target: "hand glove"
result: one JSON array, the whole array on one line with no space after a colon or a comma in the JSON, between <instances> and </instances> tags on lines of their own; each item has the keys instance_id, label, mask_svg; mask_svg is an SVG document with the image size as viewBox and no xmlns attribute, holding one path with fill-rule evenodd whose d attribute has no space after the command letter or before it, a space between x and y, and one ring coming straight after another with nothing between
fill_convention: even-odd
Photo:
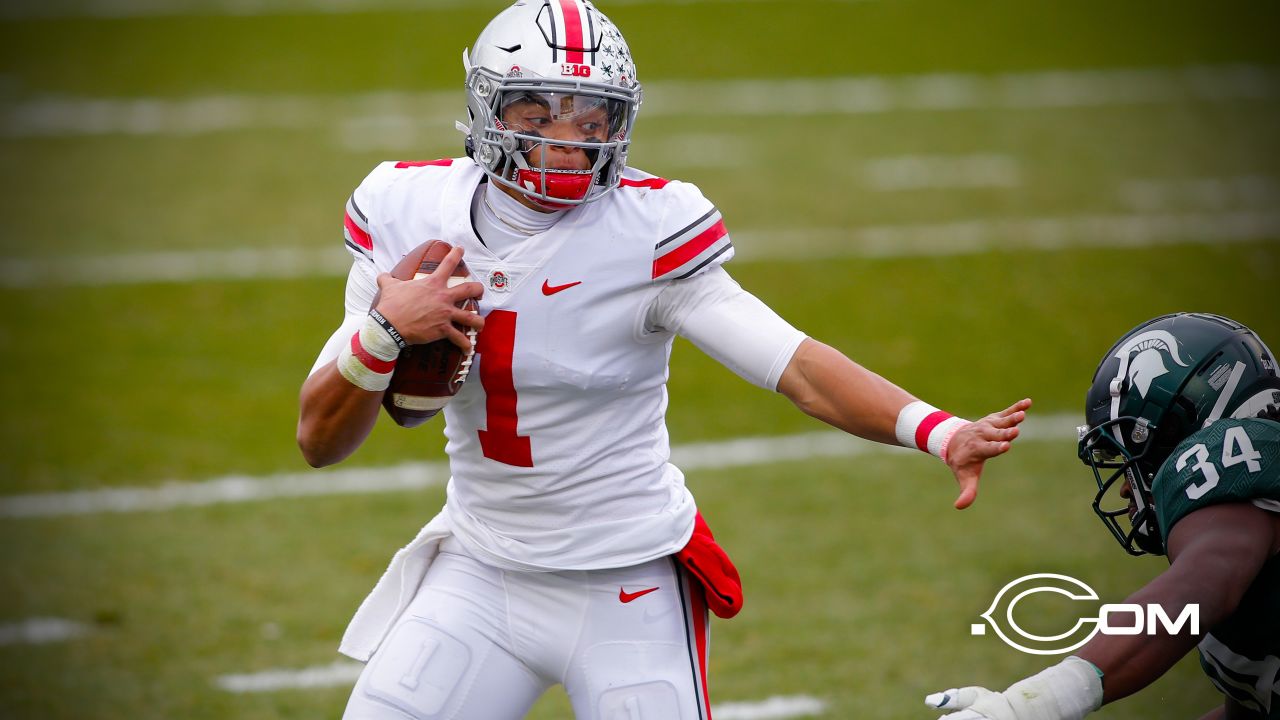
<instances>
[{"instance_id":1,"label":"hand glove","mask_svg":"<svg viewBox=\"0 0 1280 720\"><path fill-rule=\"evenodd\" d=\"M1001 694L976 685L929 695L924 701L935 710L961 710L945 716L945 720L1078 720L1100 707L1103 699L1102 674L1093 664L1074 656L1070 656L1060 663L1015 684Z\"/></svg>"}]
</instances>

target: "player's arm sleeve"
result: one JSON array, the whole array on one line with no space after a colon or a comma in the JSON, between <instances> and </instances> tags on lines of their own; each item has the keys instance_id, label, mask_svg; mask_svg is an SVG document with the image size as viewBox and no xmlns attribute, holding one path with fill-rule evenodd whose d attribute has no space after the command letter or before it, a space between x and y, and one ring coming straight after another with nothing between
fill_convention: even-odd
<instances>
[{"instance_id":1,"label":"player's arm sleeve","mask_svg":"<svg viewBox=\"0 0 1280 720\"><path fill-rule=\"evenodd\" d=\"M343 346L350 341L353 334L360 328L368 314L377 290L377 271L371 261L357 258L352 265L346 284L344 321L330 337L310 370L309 375L315 372L337 358Z\"/></svg>"},{"instance_id":2,"label":"player's arm sleeve","mask_svg":"<svg viewBox=\"0 0 1280 720\"><path fill-rule=\"evenodd\" d=\"M719 265L688 279L670 283L656 297L647 314L646 330L651 332L670 331L687 338L697 347L747 381L766 389L775 390L783 372L806 335L792 326L756 297L740 287Z\"/></svg>"}]
</instances>

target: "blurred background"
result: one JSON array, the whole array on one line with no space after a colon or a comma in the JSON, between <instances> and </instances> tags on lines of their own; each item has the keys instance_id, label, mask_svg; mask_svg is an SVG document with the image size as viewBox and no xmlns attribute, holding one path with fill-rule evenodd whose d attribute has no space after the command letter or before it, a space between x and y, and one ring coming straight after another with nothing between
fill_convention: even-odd
<instances>
[{"instance_id":1,"label":"blurred background","mask_svg":"<svg viewBox=\"0 0 1280 720\"><path fill-rule=\"evenodd\" d=\"M1127 558L1090 511L1093 477L1073 456L1083 394L1102 353L1126 330L1160 313L1196 309L1231 315L1280 346L1275 284L1280 258L1280 55L1274 2L928 0L618 1L599 5L627 35L645 91L631 165L695 183L721 208L739 252L729 271L794 324L938 406L976 417L1030 395L1037 404L1014 453L989 467L977 505L958 514L950 474L932 458L838 439L776 397L751 387L681 341L671 362L671 439L702 509L743 572L749 598L739 619L716 623L710 682L717 717L928 718L924 694L969 683L1001 688L1055 660L1022 654L969 630L1004 583L1034 571L1071 574L1116 603L1162 569L1163 560ZM335 654L345 623L392 556L443 502L440 428L399 429L384 420L358 454L335 470L309 471L294 445L297 389L343 309L342 204L376 162L461 155L462 51L505 3L475 0L11 0L0 6L0 163L2 347L12 366L0 376L0 718L337 718L359 668ZM1098 714L1106 719L1197 717L1220 701L1191 656L1155 686ZM1060 633L1082 610L1066 600L1028 605L1027 629ZM570 717L559 690L537 705L533 718Z\"/></svg>"}]
</instances>

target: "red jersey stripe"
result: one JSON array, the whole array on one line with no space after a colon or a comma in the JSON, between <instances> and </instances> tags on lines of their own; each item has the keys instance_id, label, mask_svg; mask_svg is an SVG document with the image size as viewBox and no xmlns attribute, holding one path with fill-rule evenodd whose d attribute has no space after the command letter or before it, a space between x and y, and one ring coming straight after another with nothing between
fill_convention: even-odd
<instances>
[{"instance_id":1,"label":"red jersey stripe","mask_svg":"<svg viewBox=\"0 0 1280 720\"><path fill-rule=\"evenodd\" d=\"M653 261L653 278L657 278L683 265L699 255L718 240L725 236L727 232L723 220L718 220L713 226L662 256Z\"/></svg>"},{"instance_id":2,"label":"red jersey stripe","mask_svg":"<svg viewBox=\"0 0 1280 720\"><path fill-rule=\"evenodd\" d=\"M640 180L621 179L619 183L619 187L637 187L653 189L661 189L669 183L669 180L657 177Z\"/></svg>"},{"instance_id":3,"label":"red jersey stripe","mask_svg":"<svg viewBox=\"0 0 1280 720\"><path fill-rule=\"evenodd\" d=\"M369 233L362 229L349 213L344 212L344 225L352 239L355 243L367 250L372 251L373 247L372 239Z\"/></svg>"},{"instance_id":4,"label":"red jersey stripe","mask_svg":"<svg viewBox=\"0 0 1280 720\"><path fill-rule=\"evenodd\" d=\"M560 0L561 13L564 19L566 34L564 45L566 52L566 62L581 64L583 60L583 52L584 47L582 22L579 12L578 2L574 0Z\"/></svg>"},{"instance_id":5,"label":"red jersey stripe","mask_svg":"<svg viewBox=\"0 0 1280 720\"><path fill-rule=\"evenodd\" d=\"M954 416L944 411L938 410L925 417L916 430L915 437L916 448L928 452L928 437L936 426Z\"/></svg>"},{"instance_id":6,"label":"red jersey stripe","mask_svg":"<svg viewBox=\"0 0 1280 720\"><path fill-rule=\"evenodd\" d=\"M374 372L380 374L385 374L394 370L396 364L396 360L384 361L374 356L365 349L360 341L360 332L358 331L352 335L351 348L353 353L365 367Z\"/></svg>"}]
</instances>

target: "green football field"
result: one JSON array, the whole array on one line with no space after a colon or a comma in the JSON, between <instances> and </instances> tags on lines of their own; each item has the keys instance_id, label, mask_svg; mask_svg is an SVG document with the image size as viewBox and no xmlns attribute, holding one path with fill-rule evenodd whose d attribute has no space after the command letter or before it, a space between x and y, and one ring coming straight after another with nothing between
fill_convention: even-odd
<instances>
[{"instance_id":1,"label":"green football field","mask_svg":"<svg viewBox=\"0 0 1280 720\"><path fill-rule=\"evenodd\" d=\"M1030 572L1070 574L1116 603L1160 571L1163 560L1127 558L1090 511L1093 477L1075 458L1072 428L1097 360L1119 334L1159 313L1193 309L1231 315L1280 345L1280 54L1271 2L1017 2L1010 0L723 1L626 0L600 5L627 35L645 90L631 164L664 177L694 181L721 209L739 252L729 271L788 320L938 406L975 417L1032 396L1034 423L1011 455L990 465L977 505L957 513L949 472L928 456L851 445L829 453L785 451L823 427L679 341L671 363L669 428L688 477L702 510L743 571L748 602L738 619L715 623L710 678L717 719L802 716L757 714L771 696L820 704L822 718L930 718L923 695L962 684L1001 688L1053 662L969 633L1002 585ZM309 471L294 444L298 387L343 309L342 203L377 161L458 156L463 105L460 54L502 2L451 0L60 0L0 7L0 162L2 347L13 364L0 378L0 718L337 718L352 682L335 649L347 620L392 556L443 503L439 484L386 489L397 467L444 458L438 425L403 431L383 421L359 453L335 470ZM1190 656L1153 687L1098 714L1115 719L1198 718L1219 699ZM1067 600L1028 602L1031 631L1062 632L1083 611ZM571 716L558 690L530 715L541 720ZM71 629L35 639L33 627Z\"/></svg>"}]
</instances>

